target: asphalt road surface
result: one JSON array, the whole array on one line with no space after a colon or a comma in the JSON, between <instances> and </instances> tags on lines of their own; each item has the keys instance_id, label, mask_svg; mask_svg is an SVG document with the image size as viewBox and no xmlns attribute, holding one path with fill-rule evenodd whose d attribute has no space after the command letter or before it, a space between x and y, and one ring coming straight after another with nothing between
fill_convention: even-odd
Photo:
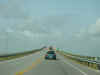
<instances>
[{"instance_id":1,"label":"asphalt road surface","mask_svg":"<svg viewBox=\"0 0 100 75\"><path fill-rule=\"evenodd\" d=\"M16 59L10 60L8 61L0 62L0 75L100 75L100 71L99 70L95 70L82 65L76 63L70 60L65 58L62 56L58 54L57 55L57 60L45 60L43 56L45 55L45 51L41 51L43 52L40 52L30 55Z\"/></svg>"}]
</instances>

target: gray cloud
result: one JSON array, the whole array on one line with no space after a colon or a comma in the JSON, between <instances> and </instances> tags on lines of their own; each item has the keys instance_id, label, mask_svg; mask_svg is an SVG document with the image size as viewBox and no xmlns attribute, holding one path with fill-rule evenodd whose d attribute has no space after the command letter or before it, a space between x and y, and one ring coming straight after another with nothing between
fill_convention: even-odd
<instances>
[{"instance_id":1,"label":"gray cloud","mask_svg":"<svg viewBox=\"0 0 100 75\"><path fill-rule=\"evenodd\" d=\"M62 32L59 27L57 29L54 23L53 25L54 22L50 20L50 18L46 24L46 21L48 20L44 21L48 18L44 18L40 19L36 19L34 20L33 18L33 22L30 21L29 23L23 24L25 23L21 24L20 23L18 24L10 25L5 27L5 30L1 31L0 33L2 34L2 38L0 38L0 40L4 40L5 41L1 41L5 44L3 44L4 46L3 45L2 50L4 50L4 52L9 52L7 53L12 52L17 52L21 51L30 50L34 48L39 48L44 45L52 45L56 44L57 39L59 40L61 36L62 38ZM41 20L42 20L42 22L41 24ZM49 20L51 21L49 23ZM59 21L58 21L59 23L61 22ZM50 23L51 23L52 24L48 24ZM0 43L0 45L1 44L3 43ZM42 19L43 19L44 19L45 20L43 20Z\"/></svg>"},{"instance_id":2,"label":"gray cloud","mask_svg":"<svg viewBox=\"0 0 100 75\"><path fill-rule=\"evenodd\" d=\"M96 24L89 25L88 28L85 29L81 29L79 33L75 34L76 37L81 38L88 38L92 39L92 38L96 39L100 37L100 20L99 18L96 22Z\"/></svg>"},{"instance_id":3,"label":"gray cloud","mask_svg":"<svg viewBox=\"0 0 100 75\"><path fill-rule=\"evenodd\" d=\"M8 19L6 18L10 19L10 18L14 19L19 18L17 19L22 18L26 19L28 14L26 15L25 16L26 11L23 3L23 0L9 0L8 2L1 5L0 6L0 16L3 18Z\"/></svg>"},{"instance_id":4,"label":"gray cloud","mask_svg":"<svg viewBox=\"0 0 100 75\"><path fill-rule=\"evenodd\" d=\"M5 53L18 52L25 51L37 48L39 48L45 45L52 45L70 52L85 54L94 55L99 55L100 51L99 53L100 46L99 48L100 36L100 19L97 20L96 24L90 25L85 29L83 28L79 31L80 26L81 20L80 16L77 15L72 13L73 14L67 14L61 15L61 14L50 16L34 16L30 15L25 6L23 2L23 0L11 0L6 4L0 5L0 53ZM78 34L77 31L78 31L80 32ZM68 50L65 49L69 48L68 49Z\"/></svg>"},{"instance_id":5,"label":"gray cloud","mask_svg":"<svg viewBox=\"0 0 100 75\"><path fill-rule=\"evenodd\" d=\"M74 38L72 42L71 40L71 44L73 41L74 46L71 48L78 49L80 50L73 51L77 53L80 52L81 54L85 53L83 54L90 55L99 56L100 50L99 51L100 47L99 44L100 46L100 19L97 19L96 24L92 24L90 25L86 28L82 28L80 31L80 32L73 34L73 38ZM77 44L74 44L75 43Z\"/></svg>"}]
</instances>

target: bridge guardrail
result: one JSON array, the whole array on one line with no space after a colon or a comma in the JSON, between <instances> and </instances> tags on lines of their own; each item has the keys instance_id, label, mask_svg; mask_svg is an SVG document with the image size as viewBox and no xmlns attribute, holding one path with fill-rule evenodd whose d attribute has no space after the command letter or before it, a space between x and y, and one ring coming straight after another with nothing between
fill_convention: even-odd
<instances>
[{"instance_id":1,"label":"bridge guardrail","mask_svg":"<svg viewBox=\"0 0 100 75\"><path fill-rule=\"evenodd\" d=\"M86 58L78 57L79 56L70 55L68 54L67 56L67 53L62 52L64 56L66 56L71 59L75 60L81 63L82 64L84 64L88 66L89 67L93 67L91 68L96 67L94 68L100 70L100 61L91 60Z\"/></svg>"}]
</instances>

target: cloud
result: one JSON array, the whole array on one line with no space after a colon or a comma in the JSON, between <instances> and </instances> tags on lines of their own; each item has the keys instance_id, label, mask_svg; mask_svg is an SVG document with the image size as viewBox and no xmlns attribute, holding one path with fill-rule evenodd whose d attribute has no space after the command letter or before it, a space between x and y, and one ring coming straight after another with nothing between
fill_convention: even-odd
<instances>
[{"instance_id":1,"label":"cloud","mask_svg":"<svg viewBox=\"0 0 100 75\"><path fill-rule=\"evenodd\" d=\"M92 39L96 39L100 38L100 20L99 18L96 22L96 24L92 24L87 27L89 28L83 28L79 31L81 32L75 34L75 37L79 38L83 38L83 39L87 38Z\"/></svg>"},{"instance_id":2,"label":"cloud","mask_svg":"<svg viewBox=\"0 0 100 75\"><path fill-rule=\"evenodd\" d=\"M11 19L22 18L27 18L28 13L26 16L25 13L26 15L26 11L24 7L24 3L22 1L24 0L9 0L7 3L7 0L5 4L4 2L1 6L0 4L0 16L3 18L7 19L8 17L8 19L13 18Z\"/></svg>"},{"instance_id":3,"label":"cloud","mask_svg":"<svg viewBox=\"0 0 100 75\"><path fill-rule=\"evenodd\" d=\"M74 36L68 41L70 42L69 45L70 48L75 49L71 51L73 52L76 53L86 54L86 56L88 52L88 55L97 56L99 56L100 50L100 45L99 47L100 43L100 19L97 19L96 23L95 24L91 24L84 28L81 28L79 32L74 33L76 34L71 34ZM75 50L76 49L78 50Z\"/></svg>"},{"instance_id":4,"label":"cloud","mask_svg":"<svg viewBox=\"0 0 100 75\"><path fill-rule=\"evenodd\" d=\"M89 25L87 28L83 28L80 30L78 29L82 26L79 25L85 23L88 21L85 22L85 19L81 21L81 16L80 16L73 14L65 14L67 13L62 14L58 13L55 15L55 14L43 16L37 16L37 14L39 15L41 14L35 13L34 14L34 11L38 9L34 8L36 9L32 8L32 9L26 5L28 3L24 4L25 1L21 0L9 0L7 4L4 4L0 5L0 52L1 54L4 49L4 52L19 52L27 50L31 50L34 49L39 48L45 45L52 45L61 48L66 48L71 49L74 51L72 52L80 53L84 53L88 52L88 54L96 52L93 50L97 50L100 49L99 45L100 39L99 41L100 33L100 20L99 18L96 22L96 24ZM43 11L42 15L46 14L46 11ZM28 8L30 8L33 12L30 11L28 11ZM29 14L29 12L33 13L32 14ZM79 31L79 33L75 33L78 31ZM100 53L100 52L96 51L99 53ZM30 3L29 0L28 2ZM84 21L83 23L81 22ZM97 40L94 40L95 39Z\"/></svg>"},{"instance_id":5,"label":"cloud","mask_svg":"<svg viewBox=\"0 0 100 75\"><path fill-rule=\"evenodd\" d=\"M6 28L8 29L5 31L9 33L14 32L14 30L10 28Z\"/></svg>"},{"instance_id":6,"label":"cloud","mask_svg":"<svg viewBox=\"0 0 100 75\"><path fill-rule=\"evenodd\" d=\"M23 30L25 31L21 32L23 35L31 39L38 38L43 38L44 36L44 39L47 35L48 37L48 34L42 33L35 33L28 30Z\"/></svg>"},{"instance_id":7,"label":"cloud","mask_svg":"<svg viewBox=\"0 0 100 75\"><path fill-rule=\"evenodd\" d=\"M100 37L100 20L99 18L96 22L96 24L91 25L88 30L88 33L95 37Z\"/></svg>"}]
</instances>

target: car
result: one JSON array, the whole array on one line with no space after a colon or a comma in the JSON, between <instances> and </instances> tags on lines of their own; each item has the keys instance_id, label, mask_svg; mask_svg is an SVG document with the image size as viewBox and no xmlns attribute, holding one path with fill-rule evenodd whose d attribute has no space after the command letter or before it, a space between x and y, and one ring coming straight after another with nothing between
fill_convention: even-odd
<instances>
[{"instance_id":1,"label":"car","mask_svg":"<svg viewBox=\"0 0 100 75\"><path fill-rule=\"evenodd\" d=\"M56 60L56 55L55 51L48 51L45 56L45 59L52 59Z\"/></svg>"}]
</instances>

